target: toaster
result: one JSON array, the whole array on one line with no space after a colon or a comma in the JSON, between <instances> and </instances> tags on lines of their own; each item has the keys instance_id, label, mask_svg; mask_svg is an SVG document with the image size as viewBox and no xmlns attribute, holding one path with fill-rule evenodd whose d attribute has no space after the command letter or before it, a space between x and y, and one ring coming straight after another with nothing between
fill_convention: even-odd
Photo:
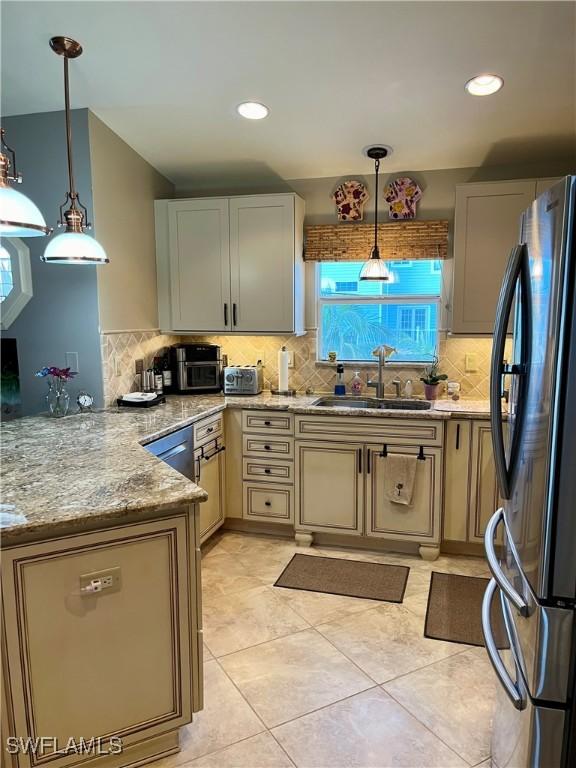
<instances>
[{"instance_id":1,"label":"toaster","mask_svg":"<svg viewBox=\"0 0 576 768\"><path fill-rule=\"evenodd\" d=\"M262 392L263 388L263 369L261 364L256 365L232 366L224 368L224 393L232 395L256 395Z\"/></svg>"}]
</instances>

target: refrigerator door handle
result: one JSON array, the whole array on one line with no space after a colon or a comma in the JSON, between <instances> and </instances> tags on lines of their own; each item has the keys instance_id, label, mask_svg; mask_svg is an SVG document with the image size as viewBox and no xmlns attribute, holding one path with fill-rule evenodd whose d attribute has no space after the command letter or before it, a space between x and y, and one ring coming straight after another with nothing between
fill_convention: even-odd
<instances>
[{"instance_id":1,"label":"refrigerator door handle","mask_svg":"<svg viewBox=\"0 0 576 768\"><path fill-rule=\"evenodd\" d=\"M507 367L503 362L504 352L509 321L513 306L514 297L517 283L521 275L524 262L525 244L520 244L513 248L510 255L506 272L499 297L494 332L491 366L490 387L490 405L492 437L496 472L501 495L504 499L509 499L511 491L510 472L506 462L502 421L502 379L505 374L521 375L524 371L518 366Z\"/></svg>"},{"instance_id":2,"label":"refrigerator door handle","mask_svg":"<svg viewBox=\"0 0 576 768\"><path fill-rule=\"evenodd\" d=\"M486 650L490 661L498 678L510 700L516 709L521 711L525 709L527 705L527 699L524 691L520 686L518 682L513 681L500 656L493 634L491 623L491 607L494 595L498 587L497 581L493 578L489 583L483 598L482 607L482 627ZM517 674L517 678L521 680L516 660L513 652Z\"/></svg>"},{"instance_id":3,"label":"refrigerator door handle","mask_svg":"<svg viewBox=\"0 0 576 768\"><path fill-rule=\"evenodd\" d=\"M526 601L514 588L509 582L506 577L500 566L498 557L496 553L494 544L498 527L501 523L505 523L504 518L504 512L503 508L499 508L493 515L487 524L484 537L485 552L490 570L497 585L507 597L518 611L522 617L526 617L530 615L530 606Z\"/></svg>"}]
</instances>

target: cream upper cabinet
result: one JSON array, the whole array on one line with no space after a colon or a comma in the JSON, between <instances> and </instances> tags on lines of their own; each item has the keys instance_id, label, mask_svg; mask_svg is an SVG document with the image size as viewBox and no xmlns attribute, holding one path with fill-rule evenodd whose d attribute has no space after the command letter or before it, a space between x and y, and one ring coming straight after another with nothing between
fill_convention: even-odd
<instances>
[{"instance_id":1,"label":"cream upper cabinet","mask_svg":"<svg viewBox=\"0 0 576 768\"><path fill-rule=\"evenodd\" d=\"M229 249L229 202L224 199L208 199L204 200L167 201L169 251L168 252L170 281L171 313L171 329L177 331L192 330L204 332L231 329Z\"/></svg>"},{"instance_id":2,"label":"cream upper cabinet","mask_svg":"<svg viewBox=\"0 0 576 768\"><path fill-rule=\"evenodd\" d=\"M296 524L297 529L338 533L361 534L363 527L362 517L364 500L364 472L365 452L363 443L320 441L322 442L303 442L296 444L296 485L298 516Z\"/></svg>"},{"instance_id":3,"label":"cream upper cabinet","mask_svg":"<svg viewBox=\"0 0 576 768\"><path fill-rule=\"evenodd\" d=\"M520 228L520 215L536 197L536 180L492 182L460 185L456 187L454 243L454 272L451 331L455 334L493 334L497 302L505 269L511 249L519 242Z\"/></svg>"},{"instance_id":4,"label":"cream upper cabinet","mask_svg":"<svg viewBox=\"0 0 576 768\"><path fill-rule=\"evenodd\" d=\"M158 292L160 327L166 331L214 333L304 333L304 264L302 259L304 203L295 193L241 197L156 201L156 241Z\"/></svg>"},{"instance_id":5,"label":"cream upper cabinet","mask_svg":"<svg viewBox=\"0 0 576 768\"><path fill-rule=\"evenodd\" d=\"M440 526L442 471L442 450L438 448L424 448L420 460L416 459L416 472L411 505L400 504L390 500L386 493L386 473L390 471L387 457L396 454L418 456L421 450L414 446L387 446L387 456L383 455L381 449L368 447L366 472L367 480L366 515L366 535L390 539L413 540L419 543L438 544L440 539Z\"/></svg>"},{"instance_id":6,"label":"cream upper cabinet","mask_svg":"<svg viewBox=\"0 0 576 768\"><path fill-rule=\"evenodd\" d=\"M295 208L293 195L279 196L274 195L230 199L230 264L233 330L244 333L273 332L292 332L295 327L294 307L295 284Z\"/></svg>"}]
</instances>

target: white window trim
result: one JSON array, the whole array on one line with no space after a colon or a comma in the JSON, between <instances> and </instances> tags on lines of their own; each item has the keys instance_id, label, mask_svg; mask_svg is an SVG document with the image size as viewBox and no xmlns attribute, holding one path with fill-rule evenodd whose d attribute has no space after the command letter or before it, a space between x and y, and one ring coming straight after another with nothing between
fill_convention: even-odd
<instances>
[{"instance_id":1,"label":"white window trim","mask_svg":"<svg viewBox=\"0 0 576 768\"><path fill-rule=\"evenodd\" d=\"M2 244L11 257L13 284L13 288L0 305L0 329L5 330L10 327L33 296L30 254L28 246L19 238L3 238Z\"/></svg>"}]
</instances>

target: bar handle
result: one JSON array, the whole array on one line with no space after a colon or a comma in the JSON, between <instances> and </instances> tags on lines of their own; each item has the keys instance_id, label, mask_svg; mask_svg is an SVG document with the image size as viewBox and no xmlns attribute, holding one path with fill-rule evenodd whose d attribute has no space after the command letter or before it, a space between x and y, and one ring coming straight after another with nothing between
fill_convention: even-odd
<instances>
[{"instance_id":1,"label":"bar handle","mask_svg":"<svg viewBox=\"0 0 576 768\"><path fill-rule=\"evenodd\" d=\"M527 617L530 613L530 607L526 601L514 588L507 579L500 566L494 545L497 529L501 522L505 524L503 508L499 508L493 515L487 525L485 532L484 539L485 551L489 567L493 577L498 586L522 616Z\"/></svg>"},{"instance_id":2,"label":"bar handle","mask_svg":"<svg viewBox=\"0 0 576 768\"><path fill-rule=\"evenodd\" d=\"M357 453L358 461L358 473L362 475L362 460L363 448L359 448Z\"/></svg>"},{"instance_id":3,"label":"bar handle","mask_svg":"<svg viewBox=\"0 0 576 768\"><path fill-rule=\"evenodd\" d=\"M494 578L489 582L484 595L482 605L482 628L487 654L497 676L501 684L513 705L517 710L521 711L525 709L527 704L526 698L519 686L518 683L513 681L499 654L493 634L491 623L491 609L492 601L498 585Z\"/></svg>"},{"instance_id":4,"label":"bar handle","mask_svg":"<svg viewBox=\"0 0 576 768\"><path fill-rule=\"evenodd\" d=\"M232 306L232 310L233 326L237 326L237 304L233 302Z\"/></svg>"},{"instance_id":5,"label":"bar handle","mask_svg":"<svg viewBox=\"0 0 576 768\"><path fill-rule=\"evenodd\" d=\"M224 326L228 327L228 304L226 303L224 303Z\"/></svg>"}]
</instances>

